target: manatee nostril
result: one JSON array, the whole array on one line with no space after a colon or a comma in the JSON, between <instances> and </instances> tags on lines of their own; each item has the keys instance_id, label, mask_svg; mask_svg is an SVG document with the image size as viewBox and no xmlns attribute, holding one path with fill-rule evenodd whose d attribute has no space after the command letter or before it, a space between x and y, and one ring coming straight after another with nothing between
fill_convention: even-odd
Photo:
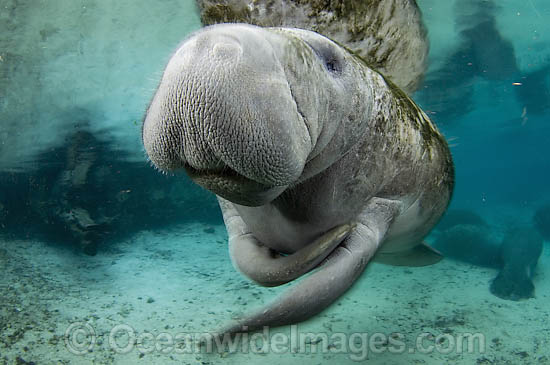
<instances>
[{"instance_id":1,"label":"manatee nostril","mask_svg":"<svg viewBox=\"0 0 550 365\"><path fill-rule=\"evenodd\" d=\"M217 59L231 60L235 59L239 59L243 52L242 47L236 42L219 42L214 45L212 50L214 55Z\"/></svg>"}]
</instances>

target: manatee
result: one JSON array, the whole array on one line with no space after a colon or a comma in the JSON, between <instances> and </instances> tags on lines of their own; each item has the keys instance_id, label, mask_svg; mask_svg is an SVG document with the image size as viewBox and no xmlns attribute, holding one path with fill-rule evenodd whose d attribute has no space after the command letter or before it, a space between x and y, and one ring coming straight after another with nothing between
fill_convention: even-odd
<instances>
[{"instance_id":1,"label":"manatee","mask_svg":"<svg viewBox=\"0 0 550 365\"><path fill-rule=\"evenodd\" d=\"M502 262L500 252L500 242L494 239L488 226L477 224L470 224L466 223L453 225L439 234L433 245L439 251L446 257L469 263L478 266L498 269L502 267Z\"/></svg>"},{"instance_id":2,"label":"manatee","mask_svg":"<svg viewBox=\"0 0 550 365\"><path fill-rule=\"evenodd\" d=\"M482 227L488 227L488 225L483 218L476 213L472 211L464 209L451 209L446 211L442 218L438 223L436 228L441 231L444 231L458 225L474 225Z\"/></svg>"},{"instance_id":3,"label":"manatee","mask_svg":"<svg viewBox=\"0 0 550 365\"><path fill-rule=\"evenodd\" d=\"M533 297L535 288L531 280L538 260L541 254L543 238L537 231L526 227L517 227L508 231L502 242L495 239L488 225L476 223L472 224L457 224L441 232L433 246L447 257L472 264L478 266L492 268L499 271L497 276L491 281L490 292L494 295L503 299L514 300L527 299ZM469 222L473 216L469 214L464 216Z\"/></svg>"},{"instance_id":4,"label":"manatee","mask_svg":"<svg viewBox=\"0 0 550 365\"><path fill-rule=\"evenodd\" d=\"M342 1L308 0L198 0L202 24L207 25L232 22L245 23L266 27L290 27L314 31L328 37L362 57L370 66L383 74L408 94L417 90L423 80L427 67L429 44L427 31L422 21L422 14L415 0L350 0Z\"/></svg>"},{"instance_id":5,"label":"manatee","mask_svg":"<svg viewBox=\"0 0 550 365\"><path fill-rule=\"evenodd\" d=\"M511 230L507 233L502 242L500 249L500 253L502 261L502 267L498 275L492 282L490 288L491 293L501 298L515 301L534 297L535 291L535 287L531 280L539 258L542 252L543 242L542 236L536 231L527 227L519 227Z\"/></svg>"},{"instance_id":6,"label":"manatee","mask_svg":"<svg viewBox=\"0 0 550 365\"><path fill-rule=\"evenodd\" d=\"M424 112L401 90L368 65L362 58L315 32L292 28L265 28L242 24L221 24L203 28L184 40L168 62L159 85L146 112L142 128L142 140L149 159L159 170L170 173L184 171L193 181L217 195L229 237L229 251L233 264L244 275L262 286L276 286L299 279L269 305L222 329L218 334L229 334L304 321L325 309L350 287L373 258L390 264L418 266L431 264L441 260L441 255L422 241L447 208L454 186L454 168L447 142Z\"/></svg>"}]
</instances>

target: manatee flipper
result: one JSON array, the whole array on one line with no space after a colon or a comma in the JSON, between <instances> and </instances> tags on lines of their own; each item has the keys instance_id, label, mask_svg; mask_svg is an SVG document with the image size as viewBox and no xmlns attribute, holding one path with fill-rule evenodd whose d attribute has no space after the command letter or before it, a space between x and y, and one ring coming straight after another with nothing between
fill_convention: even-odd
<instances>
[{"instance_id":1,"label":"manatee flipper","mask_svg":"<svg viewBox=\"0 0 550 365\"><path fill-rule=\"evenodd\" d=\"M246 276L257 283L264 286L278 286L294 280L313 269L333 251L352 230L353 225L346 224L333 228L311 243L293 254L284 256L261 244L248 229L240 216L232 204L226 200L218 198L229 237L229 250L231 259L235 266Z\"/></svg>"},{"instance_id":2,"label":"manatee flipper","mask_svg":"<svg viewBox=\"0 0 550 365\"><path fill-rule=\"evenodd\" d=\"M301 322L321 312L342 295L353 283L362 272L382 242L390 224L400 207L400 203L392 200L373 198L366 211L359 216L360 221L349 235L327 258L317 269L311 272L273 302L265 307L227 327L215 335L219 337L238 333L258 330L266 326L278 326Z\"/></svg>"},{"instance_id":3,"label":"manatee flipper","mask_svg":"<svg viewBox=\"0 0 550 365\"><path fill-rule=\"evenodd\" d=\"M431 265L436 263L443 259L443 255L437 250L430 246L424 242L421 243L407 250L403 251L388 253L381 252L377 253L373 259L376 262L394 266L401 266L418 267Z\"/></svg>"}]
</instances>

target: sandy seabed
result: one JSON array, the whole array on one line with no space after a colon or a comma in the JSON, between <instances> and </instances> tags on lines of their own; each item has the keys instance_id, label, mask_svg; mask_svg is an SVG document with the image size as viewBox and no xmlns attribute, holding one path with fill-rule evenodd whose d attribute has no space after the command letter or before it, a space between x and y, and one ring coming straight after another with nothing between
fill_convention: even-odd
<instances>
[{"instance_id":1,"label":"sandy seabed","mask_svg":"<svg viewBox=\"0 0 550 365\"><path fill-rule=\"evenodd\" d=\"M350 291L329 309L311 320L297 325L265 330L257 335L239 338L232 348L219 352L198 347L194 341L206 332L215 330L232 319L269 301L285 288L263 288L249 282L233 269L227 253L225 227L196 224L175 226L163 231L144 231L101 252L96 257L88 257L60 247L35 241L0 241L0 266L2 271L0 313L0 364L266 364L352 364L360 362L374 364L550 364L549 282L550 255L546 246L540 261L535 281L537 298L518 302L502 300L490 294L488 285L497 272L448 259L432 266L421 268L393 267L372 263Z\"/></svg>"}]
</instances>

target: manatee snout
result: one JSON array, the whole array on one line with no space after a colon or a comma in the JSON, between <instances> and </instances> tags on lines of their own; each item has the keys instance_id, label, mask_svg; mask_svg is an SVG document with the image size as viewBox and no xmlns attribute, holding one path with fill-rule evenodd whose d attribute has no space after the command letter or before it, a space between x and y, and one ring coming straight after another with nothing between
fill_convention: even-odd
<instances>
[{"instance_id":1,"label":"manatee snout","mask_svg":"<svg viewBox=\"0 0 550 365\"><path fill-rule=\"evenodd\" d=\"M293 96L286 76L284 62L269 40L277 35L257 28L253 29L243 25L228 25L202 29L184 41L168 63L157 91L147 111L143 126L142 136L144 145L151 162L161 170L170 171L185 169L196 182L215 193L232 201L248 205L259 205L270 201L300 177L312 146L310 134Z\"/></svg>"},{"instance_id":2,"label":"manatee snout","mask_svg":"<svg viewBox=\"0 0 550 365\"><path fill-rule=\"evenodd\" d=\"M216 40L212 47L212 53L215 58L218 62L227 62L230 64L234 64L240 62L243 55L243 48L238 39L233 37L223 36Z\"/></svg>"}]
</instances>

